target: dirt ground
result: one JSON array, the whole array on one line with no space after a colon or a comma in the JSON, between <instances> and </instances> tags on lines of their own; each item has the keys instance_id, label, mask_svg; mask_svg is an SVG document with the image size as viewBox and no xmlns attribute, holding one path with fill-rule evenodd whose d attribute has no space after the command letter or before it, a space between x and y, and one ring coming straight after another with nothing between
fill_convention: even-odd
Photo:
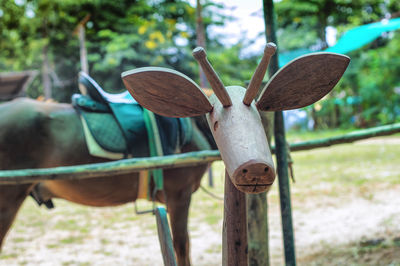
<instances>
[{"instance_id":1,"label":"dirt ground","mask_svg":"<svg viewBox=\"0 0 400 266\"><path fill-rule=\"evenodd\" d=\"M0 257L0 265L134 265L162 265L154 218L150 215L138 216L134 214L134 209L132 204L113 208L90 208L56 200L56 209L49 211L38 207L29 199L24 205L12 230L9 234ZM294 185L293 216L295 231L296 253L299 265L400 265L400 184L395 184L370 187L367 194L352 192L337 197L330 195L305 195L300 199L298 190ZM190 219L191 251L193 265L221 265L221 232L223 203L210 197L200 190L194 196ZM272 265L283 265L281 224L276 184L274 184L269 201L270 251ZM389 145L400 145L400 137L391 140L383 139ZM370 140L358 143L353 147L370 144ZM210 213L198 212L203 208L210 209ZM323 190L325 185L322 183L315 186ZM400 168L387 170L396 172ZM221 194L222 189L216 191ZM217 180L222 178L217 175Z\"/></svg>"}]
</instances>

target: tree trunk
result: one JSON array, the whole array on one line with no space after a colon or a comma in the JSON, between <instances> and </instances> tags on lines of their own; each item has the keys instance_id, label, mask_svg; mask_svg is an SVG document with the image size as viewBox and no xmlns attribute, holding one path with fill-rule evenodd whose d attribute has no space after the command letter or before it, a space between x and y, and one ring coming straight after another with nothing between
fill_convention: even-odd
<instances>
[{"instance_id":1,"label":"tree trunk","mask_svg":"<svg viewBox=\"0 0 400 266\"><path fill-rule=\"evenodd\" d=\"M79 35L80 51L80 55L81 69L84 73L89 74L89 70L87 56L87 52L85 42L85 28L84 24L83 24L79 26Z\"/></svg>"},{"instance_id":2,"label":"tree trunk","mask_svg":"<svg viewBox=\"0 0 400 266\"><path fill-rule=\"evenodd\" d=\"M50 99L52 95L51 81L50 78L50 71L48 55L48 46L47 44L43 47L42 54L43 56L42 73L43 91L45 99Z\"/></svg>"},{"instance_id":3,"label":"tree trunk","mask_svg":"<svg viewBox=\"0 0 400 266\"><path fill-rule=\"evenodd\" d=\"M196 25L196 38L197 46L200 46L206 49L206 44L203 20L202 15L202 7L200 2L202 1L198 0L197 0L196 13L197 22ZM208 83L205 75L202 69L203 68L199 68L200 83L200 87L203 88L207 88Z\"/></svg>"}]
</instances>

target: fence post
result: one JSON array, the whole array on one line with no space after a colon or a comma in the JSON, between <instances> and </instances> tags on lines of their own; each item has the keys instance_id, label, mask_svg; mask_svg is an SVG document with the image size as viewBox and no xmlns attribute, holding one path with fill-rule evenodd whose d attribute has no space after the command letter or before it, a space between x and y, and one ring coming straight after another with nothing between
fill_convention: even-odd
<instances>
[{"instance_id":1,"label":"fence post","mask_svg":"<svg viewBox=\"0 0 400 266\"><path fill-rule=\"evenodd\" d=\"M248 264L248 254L247 233L246 202L245 193L238 190L233 184L227 172L225 172L224 211L223 232L222 255L222 266L242 266Z\"/></svg>"},{"instance_id":2,"label":"fence post","mask_svg":"<svg viewBox=\"0 0 400 266\"><path fill-rule=\"evenodd\" d=\"M164 265L167 266L176 266L177 264L176 260L173 246L172 241L170 229L168 222L167 215L166 211L164 207L157 207L155 210L155 214L156 218L158 235L163 258Z\"/></svg>"},{"instance_id":3,"label":"fence post","mask_svg":"<svg viewBox=\"0 0 400 266\"><path fill-rule=\"evenodd\" d=\"M288 171L287 152L283 115L282 111L275 112L274 121L274 130L277 165L278 178L280 198L282 225L284 243L285 261L286 265L296 265L294 238L292 220L291 203L289 181ZM277 40L275 32L275 28L274 7L273 0L263 0L264 17L267 40L276 44L277 44ZM272 58L270 64L270 77L277 72L279 68L278 55L278 50Z\"/></svg>"}]
</instances>

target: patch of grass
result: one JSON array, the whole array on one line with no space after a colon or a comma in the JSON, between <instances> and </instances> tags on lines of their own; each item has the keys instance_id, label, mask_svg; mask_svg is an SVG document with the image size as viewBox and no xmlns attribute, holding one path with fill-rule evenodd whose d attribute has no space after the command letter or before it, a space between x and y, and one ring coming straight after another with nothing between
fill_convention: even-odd
<instances>
[{"instance_id":1,"label":"patch of grass","mask_svg":"<svg viewBox=\"0 0 400 266\"><path fill-rule=\"evenodd\" d=\"M78 227L77 230L79 230L80 233L84 234L88 234L90 231L91 230L87 227Z\"/></svg>"},{"instance_id":2,"label":"patch of grass","mask_svg":"<svg viewBox=\"0 0 400 266\"><path fill-rule=\"evenodd\" d=\"M190 219L194 219L203 221L212 227L219 228L223 213L223 201L212 196L205 192L201 188L193 195L190 210ZM213 172L213 177L214 187L209 187L208 182L208 176L204 176L202 180L202 185L205 189L219 198L223 198L224 194L223 186L224 182L224 167L222 162L214 162L212 166Z\"/></svg>"},{"instance_id":3,"label":"patch of grass","mask_svg":"<svg viewBox=\"0 0 400 266\"><path fill-rule=\"evenodd\" d=\"M209 247L209 248L205 250L205 253L210 254L221 253L222 251L222 244L217 244L219 245L213 245Z\"/></svg>"},{"instance_id":4,"label":"patch of grass","mask_svg":"<svg viewBox=\"0 0 400 266\"><path fill-rule=\"evenodd\" d=\"M28 239L21 237L16 237L18 238L14 238L14 242L16 243L20 243L25 241Z\"/></svg>"},{"instance_id":5,"label":"patch of grass","mask_svg":"<svg viewBox=\"0 0 400 266\"><path fill-rule=\"evenodd\" d=\"M60 245L58 244L47 244L46 247L50 249L54 249L60 247Z\"/></svg>"},{"instance_id":6,"label":"patch of grass","mask_svg":"<svg viewBox=\"0 0 400 266\"><path fill-rule=\"evenodd\" d=\"M18 257L18 254L14 253L10 253L6 254L0 254L0 259L5 259L3 260L8 259L14 259Z\"/></svg>"},{"instance_id":7,"label":"patch of grass","mask_svg":"<svg viewBox=\"0 0 400 266\"><path fill-rule=\"evenodd\" d=\"M75 230L79 228L77 221L74 219L69 219L67 220L61 220L57 221L56 226L55 224L54 229L70 231L71 229L71 231Z\"/></svg>"},{"instance_id":8,"label":"patch of grass","mask_svg":"<svg viewBox=\"0 0 400 266\"><path fill-rule=\"evenodd\" d=\"M143 227L146 230L153 231L151 232L157 233L157 227L155 221L153 222L144 224Z\"/></svg>"},{"instance_id":9,"label":"patch of grass","mask_svg":"<svg viewBox=\"0 0 400 266\"><path fill-rule=\"evenodd\" d=\"M108 239L104 238L103 237L100 241L102 245L106 245L110 244L110 241Z\"/></svg>"},{"instance_id":10,"label":"patch of grass","mask_svg":"<svg viewBox=\"0 0 400 266\"><path fill-rule=\"evenodd\" d=\"M59 242L61 244L79 244L83 243L84 237L82 236L69 236L69 237L61 239Z\"/></svg>"},{"instance_id":11,"label":"patch of grass","mask_svg":"<svg viewBox=\"0 0 400 266\"><path fill-rule=\"evenodd\" d=\"M74 261L64 261L63 263L62 261L62 266L67 266L74 265L78 264Z\"/></svg>"},{"instance_id":12,"label":"patch of grass","mask_svg":"<svg viewBox=\"0 0 400 266\"><path fill-rule=\"evenodd\" d=\"M391 228L390 227L398 225L400 218L400 214L392 214L392 215L388 217L382 221L382 226L387 227ZM400 242L400 239L396 240Z\"/></svg>"},{"instance_id":13,"label":"patch of grass","mask_svg":"<svg viewBox=\"0 0 400 266\"><path fill-rule=\"evenodd\" d=\"M354 129L349 128L347 129L336 129L324 130L310 131L302 130L298 131L290 130L286 133L286 137L289 142L294 142L310 140L324 138L328 138L345 134L349 133L357 129Z\"/></svg>"},{"instance_id":14,"label":"patch of grass","mask_svg":"<svg viewBox=\"0 0 400 266\"><path fill-rule=\"evenodd\" d=\"M214 225L219 225L221 223L221 219L220 215L213 213L212 215L211 213L206 216L204 221L209 225L213 226Z\"/></svg>"},{"instance_id":15,"label":"patch of grass","mask_svg":"<svg viewBox=\"0 0 400 266\"><path fill-rule=\"evenodd\" d=\"M295 176L297 181L296 186L305 184L307 186L326 182L333 186L339 186L345 189L350 186L361 187L367 184L372 186L378 183L382 183L400 184L400 180L399 176L400 170L400 157L397 156L400 144L387 145L362 144L344 144L326 148L317 149L309 151L293 152L291 153L294 163Z\"/></svg>"},{"instance_id":16,"label":"patch of grass","mask_svg":"<svg viewBox=\"0 0 400 266\"><path fill-rule=\"evenodd\" d=\"M63 264L61 265L65 266L76 265L83 266L87 266L92 265L91 262L84 262L70 261L66 261L61 263Z\"/></svg>"},{"instance_id":17,"label":"patch of grass","mask_svg":"<svg viewBox=\"0 0 400 266\"><path fill-rule=\"evenodd\" d=\"M300 265L373 265L400 265L400 247L396 245L394 241L388 240L379 240L380 241L371 240L358 243L354 243L344 246L326 246L323 251L305 257L299 258L298 263Z\"/></svg>"},{"instance_id":18,"label":"patch of grass","mask_svg":"<svg viewBox=\"0 0 400 266\"><path fill-rule=\"evenodd\" d=\"M108 251L104 251L100 254L102 254L106 256L111 256L114 254L112 252Z\"/></svg>"}]
</instances>

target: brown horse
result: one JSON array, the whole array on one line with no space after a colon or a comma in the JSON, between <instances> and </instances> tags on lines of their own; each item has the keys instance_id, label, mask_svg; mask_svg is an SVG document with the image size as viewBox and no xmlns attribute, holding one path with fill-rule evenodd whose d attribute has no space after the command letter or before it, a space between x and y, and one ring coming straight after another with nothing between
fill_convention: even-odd
<instances>
[{"instance_id":1,"label":"brown horse","mask_svg":"<svg viewBox=\"0 0 400 266\"><path fill-rule=\"evenodd\" d=\"M106 160L90 156L85 141L82 125L76 112L70 104L46 103L24 98L20 98L10 102L0 104L0 170L5 170L33 168L43 168L102 162ZM36 184L10 185L0 185L0 248L7 233L10 228L21 205L34 186L36 185L44 199L60 198L89 206L114 206L135 201L138 195L138 173L128 174L71 181L47 181ZM208 167L206 163L200 166L179 168L164 170L164 187L170 218L174 247L179 265L190 265L189 242L187 223L188 219L188 212L192 193L198 189L202 177ZM196 151L211 148L205 136L193 120L194 132L192 141L181 149L182 152ZM156 198L161 202L166 203L161 192Z\"/></svg>"}]
</instances>

